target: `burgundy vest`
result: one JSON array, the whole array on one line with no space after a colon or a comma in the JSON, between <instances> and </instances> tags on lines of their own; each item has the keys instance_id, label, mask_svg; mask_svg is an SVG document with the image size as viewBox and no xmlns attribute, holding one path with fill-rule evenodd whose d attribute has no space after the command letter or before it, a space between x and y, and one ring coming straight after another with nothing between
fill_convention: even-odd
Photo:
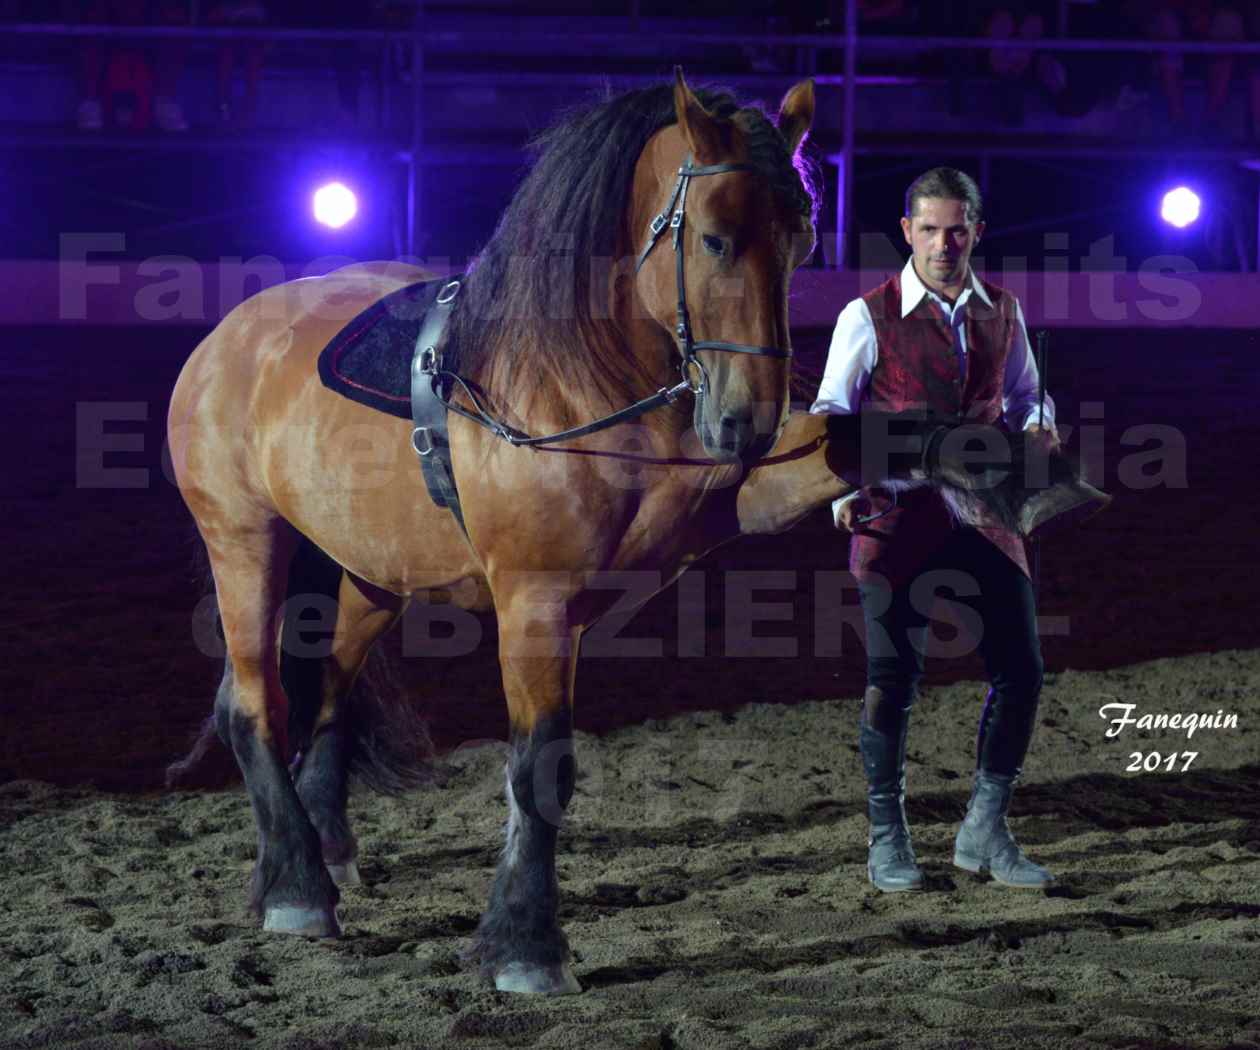
<instances>
[{"instance_id":1,"label":"burgundy vest","mask_svg":"<svg viewBox=\"0 0 1260 1050\"><path fill-rule=\"evenodd\" d=\"M902 318L900 274L863 296L875 326L877 361L860 408L896 412L925 410L942 421L1000 423L1006 363L1016 326L1015 297L987 282L981 282L993 305L989 307L974 291L966 306L966 374L961 378L949 322L926 295L906 317ZM957 526L940 496L931 489L899 493L896 505L887 515L857 529L850 542L850 569L861 581L880 573L895 586L905 583ZM995 522L980 525L978 530L1028 575L1023 539ZM892 505L887 493L876 488L864 490L878 513Z\"/></svg>"}]
</instances>

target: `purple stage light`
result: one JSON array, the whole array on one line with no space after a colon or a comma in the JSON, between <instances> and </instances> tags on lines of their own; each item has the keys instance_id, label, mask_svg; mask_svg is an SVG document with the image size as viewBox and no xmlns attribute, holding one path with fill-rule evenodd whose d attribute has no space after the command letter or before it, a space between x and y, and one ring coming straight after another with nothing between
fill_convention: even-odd
<instances>
[{"instance_id":1,"label":"purple stage light","mask_svg":"<svg viewBox=\"0 0 1260 1050\"><path fill-rule=\"evenodd\" d=\"M1170 190L1163 196L1160 211L1161 218L1172 226L1182 229L1194 223L1200 217L1201 201L1198 195L1186 186L1179 186Z\"/></svg>"},{"instance_id":2,"label":"purple stage light","mask_svg":"<svg viewBox=\"0 0 1260 1050\"><path fill-rule=\"evenodd\" d=\"M315 219L326 226L336 229L343 227L357 215L358 205L356 196L347 186L339 182L333 182L322 186L316 190L313 199L313 210Z\"/></svg>"}]
</instances>

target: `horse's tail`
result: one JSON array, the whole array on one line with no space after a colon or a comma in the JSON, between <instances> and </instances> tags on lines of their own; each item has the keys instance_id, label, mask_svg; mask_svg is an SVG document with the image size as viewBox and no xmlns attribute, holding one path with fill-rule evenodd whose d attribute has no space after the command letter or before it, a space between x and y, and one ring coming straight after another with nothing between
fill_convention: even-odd
<instances>
[{"instance_id":1,"label":"horse's tail","mask_svg":"<svg viewBox=\"0 0 1260 1050\"><path fill-rule=\"evenodd\" d=\"M224 672L218 689L214 712L202 721L187 754L167 766L165 772L165 784L168 789L182 784L195 787L222 787L239 775L235 761L217 746L224 735L219 724L232 684L231 662L225 660ZM221 643L222 637L212 571L207 551L197 532L192 529L191 566L193 579L205 599L198 605L198 616L207 631L216 632Z\"/></svg>"},{"instance_id":2,"label":"horse's tail","mask_svg":"<svg viewBox=\"0 0 1260 1050\"><path fill-rule=\"evenodd\" d=\"M426 723L409 699L383 649L374 646L347 701L350 728L349 773L359 784L381 794L400 795L424 786L445 782L449 770L438 760Z\"/></svg>"},{"instance_id":3,"label":"horse's tail","mask_svg":"<svg viewBox=\"0 0 1260 1050\"><path fill-rule=\"evenodd\" d=\"M382 649L373 646L348 696L343 700L341 714L347 733L347 756L349 772L360 784L382 794L399 795L442 778L426 724L409 701ZM290 757L308 748L323 698L323 657L299 655L307 648L299 637L301 609L310 607L312 596L334 609L344 569L309 540L303 536L290 566L285 609L297 611L299 615L286 614L282 629L280 675L289 702L288 733Z\"/></svg>"}]
</instances>

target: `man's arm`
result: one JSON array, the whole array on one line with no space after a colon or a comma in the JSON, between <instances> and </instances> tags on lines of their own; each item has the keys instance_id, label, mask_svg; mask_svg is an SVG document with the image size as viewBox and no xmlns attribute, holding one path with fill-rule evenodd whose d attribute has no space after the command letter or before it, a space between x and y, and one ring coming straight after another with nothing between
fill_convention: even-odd
<instances>
[{"instance_id":1,"label":"man's arm","mask_svg":"<svg viewBox=\"0 0 1260 1050\"><path fill-rule=\"evenodd\" d=\"M1044 424L1041 420L1039 409L1039 372L1029 341L1021 304L1016 300L1015 325L1004 378L1003 409L1007 423L1014 429L1026 429L1039 427L1056 435L1054 400L1047 393L1044 403Z\"/></svg>"},{"instance_id":2,"label":"man's arm","mask_svg":"<svg viewBox=\"0 0 1260 1050\"><path fill-rule=\"evenodd\" d=\"M822 380L817 397L810 409L810 414L853 414L858 412L862 394L868 383L877 361L877 348L874 324L865 300L858 298L849 302L840 313L832 338ZM833 521L841 528L843 508L862 496L859 490L832 503Z\"/></svg>"}]
</instances>

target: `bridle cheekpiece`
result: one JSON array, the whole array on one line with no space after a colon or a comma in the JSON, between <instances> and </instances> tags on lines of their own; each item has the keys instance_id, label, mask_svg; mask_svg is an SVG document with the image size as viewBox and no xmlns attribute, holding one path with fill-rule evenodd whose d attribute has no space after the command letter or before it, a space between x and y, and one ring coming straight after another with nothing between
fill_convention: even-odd
<instances>
[{"instance_id":1,"label":"bridle cheekpiece","mask_svg":"<svg viewBox=\"0 0 1260 1050\"><path fill-rule=\"evenodd\" d=\"M692 165L693 156L689 153L677 173L678 177L671 195L664 208L650 223L647 241L636 261L636 276L667 228L673 231L673 239L678 300L675 334L682 359L680 371L688 389L697 396L704 395L707 385L707 372L696 354L702 350L752 354L781 359L790 358L792 351L786 348L750 345L713 340L694 341L686 300L683 240L687 191L691 178L740 171L755 171L754 165L742 162L732 162L696 167Z\"/></svg>"}]
</instances>

